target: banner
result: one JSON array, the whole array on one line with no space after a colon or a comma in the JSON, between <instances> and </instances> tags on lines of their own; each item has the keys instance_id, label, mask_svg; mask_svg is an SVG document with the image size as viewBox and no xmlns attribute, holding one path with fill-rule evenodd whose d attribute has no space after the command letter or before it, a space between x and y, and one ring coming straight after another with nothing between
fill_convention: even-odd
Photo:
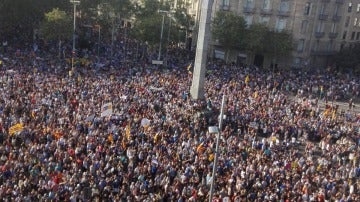
<instances>
[{"instance_id":1,"label":"banner","mask_svg":"<svg viewBox=\"0 0 360 202\"><path fill-rule=\"evenodd\" d=\"M112 103L110 102L108 103L107 103L103 105L102 104L101 111L101 117L103 117L111 115L113 112L112 107Z\"/></svg>"}]
</instances>

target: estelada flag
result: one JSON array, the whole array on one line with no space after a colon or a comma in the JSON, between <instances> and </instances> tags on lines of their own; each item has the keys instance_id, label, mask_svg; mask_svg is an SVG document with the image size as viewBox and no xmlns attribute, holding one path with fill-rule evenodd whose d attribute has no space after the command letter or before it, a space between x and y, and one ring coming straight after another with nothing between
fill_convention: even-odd
<instances>
[{"instance_id":1,"label":"estelada flag","mask_svg":"<svg viewBox=\"0 0 360 202\"><path fill-rule=\"evenodd\" d=\"M203 142L199 144L196 150L198 154L199 153L203 153L206 149L205 144L204 146L204 142Z\"/></svg>"},{"instance_id":2,"label":"estelada flag","mask_svg":"<svg viewBox=\"0 0 360 202\"><path fill-rule=\"evenodd\" d=\"M9 130L9 134L12 135L14 134L22 131L24 127L22 123L17 123L19 124L16 124L10 127Z\"/></svg>"}]
</instances>

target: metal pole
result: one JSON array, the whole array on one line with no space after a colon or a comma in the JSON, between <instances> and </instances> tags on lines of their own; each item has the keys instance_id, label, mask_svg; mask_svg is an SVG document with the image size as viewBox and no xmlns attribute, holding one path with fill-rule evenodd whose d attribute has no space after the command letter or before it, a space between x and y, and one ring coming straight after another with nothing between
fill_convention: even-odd
<instances>
[{"instance_id":1,"label":"metal pole","mask_svg":"<svg viewBox=\"0 0 360 202\"><path fill-rule=\"evenodd\" d=\"M100 40L101 34L101 28L99 24L98 26L98 45L97 52L98 60L100 60L99 56L100 42L101 38Z\"/></svg>"},{"instance_id":2,"label":"metal pole","mask_svg":"<svg viewBox=\"0 0 360 202\"><path fill-rule=\"evenodd\" d=\"M209 202L212 202L214 189L214 186L216 174L217 165L219 149L219 141L221 133L222 128L222 124L224 111L225 98L225 94L224 93L222 100L220 116L219 125L219 132L217 133L216 142L216 147L215 152L214 163L212 173L211 185L210 189Z\"/></svg>"},{"instance_id":3,"label":"metal pole","mask_svg":"<svg viewBox=\"0 0 360 202\"><path fill-rule=\"evenodd\" d=\"M158 56L158 60L162 59L161 58L161 52L162 44L163 34L164 22L165 16L163 13L162 22L161 30L160 39L159 52Z\"/></svg>"},{"instance_id":4,"label":"metal pole","mask_svg":"<svg viewBox=\"0 0 360 202\"><path fill-rule=\"evenodd\" d=\"M126 47L127 43L126 44L127 40L126 37L127 33L126 30L127 32L126 27L127 29L126 23L125 21L124 28L124 65L126 62L127 52L126 48L128 47Z\"/></svg>"},{"instance_id":5,"label":"metal pole","mask_svg":"<svg viewBox=\"0 0 360 202\"><path fill-rule=\"evenodd\" d=\"M167 40L166 55L166 63L168 60L168 50L170 42L170 37L171 27L172 21L170 16L169 21L169 26Z\"/></svg>"},{"instance_id":6,"label":"metal pole","mask_svg":"<svg viewBox=\"0 0 360 202\"><path fill-rule=\"evenodd\" d=\"M72 55L72 71L74 71L74 63L75 47L75 39L76 23L76 3L77 2L73 1L73 7L74 5L73 10L73 40Z\"/></svg>"},{"instance_id":7,"label":"metal pole","mask_svg":"<svg viewBox=\"0 0 360 202\"><path fill-rule=\"evenodd\" d=\"M111 41L111 60L112 62L113 52L114 38L114 19L112 16L112 26Z\"/></svg>"}]
</instances>

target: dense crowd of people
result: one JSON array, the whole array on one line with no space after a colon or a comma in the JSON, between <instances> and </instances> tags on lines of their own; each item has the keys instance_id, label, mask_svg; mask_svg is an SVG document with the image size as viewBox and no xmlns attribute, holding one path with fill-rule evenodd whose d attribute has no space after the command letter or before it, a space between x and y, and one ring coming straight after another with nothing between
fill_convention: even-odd
<instances>
[{"instance_id":1,"label":"dense crowd of people","mask_svg":"<svg viewBox=\"0 0 360 202\"><path fill-rule=\"evenodd\" d=\"M104 57L100 58L92 57L91 52L82 66L76 66L74 73L69 63L51 54L42 53L36 56L29 51L8 48L7 53L3 53L0 74L1 95L0 102L0 197L5 201L204 201L208 199L214 163L216 135L209 133L208 127L218 125L221 101L223 94L226 100L216 171L214 201L345 201L360 201L360 190L359 133L360 117L353 103L344 109L330 102L336 100L349 98L359 100L360 78L326 72L318 72L311 74L300 74L291 71L274 73L255 67L244 67L213 62L208 64L205 85L205 99L193 100L189 93L192 77L185 67L191 57L180 50L171 50L168 54L169 69L151 65L151 57L134 58L134 62L123 63ZM121 57L122 45L118 43L117 57ZM321 102L328 104L323 109ZM99 60L104 64L99 68Z\"/></svg>"}]
</instances>

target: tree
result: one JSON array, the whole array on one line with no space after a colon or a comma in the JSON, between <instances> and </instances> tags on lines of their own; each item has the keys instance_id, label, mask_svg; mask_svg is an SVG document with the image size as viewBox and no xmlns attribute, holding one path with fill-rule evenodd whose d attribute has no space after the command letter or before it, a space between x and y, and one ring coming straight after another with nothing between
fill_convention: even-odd
<instances>
[{"instance_id":1,"label":"tree","mask_svg":"<svg viewBox=\"0 0 360 202\"><path fill-rule=\"evenodd\" d=\"M360 70L360 56L359 58L360 52L360 43L358 43L354 45L355 46L345 48L338 52L334 57L334 62L335 62L338 69L344 71L344 70L347 71L348 70L352 71L356 70L353 73L360 73L359 68Z\"/></svg>"},{"instance_id":2,"label":"tree","mask_svg":"<svg viewBox=\"0 0 360 202\"><path fill-rule=\"evenodd\" d=\"M247 29L246 38L246 42L247 50L251 53L255 54L260 53L262 54L266 52L266 46L264 45L271 43L268 37L269 37L270 30L263 24L253 24ZM270 47L271 47L271 45L267 45Z\"/></svg>"},{"instance_id":3,"label":"tree","mask_svg":"<svg viewBox=\"0 0 360 202\"><path fill-rule=\"evenodd\" d=\"M22 0L2 0L0 3L0 36L8 39L24 40L28 40L32 38L34 29L37 28L44 18L44 14L52 9L52 8L57 7L63 9L69 8L70 4L68 1L48 0L38 0L34 1Z\"/></svg>"},{"instance_id":4,"label":"tree","mask_svg":"<svg viewBox=\"0 0 360 202\"><path fill-rule=\"evenodd\" d=\"M72 18L65 13L65 11L62 11L57 8L56 8L51 11L45 14L45 19L41 25L40 30L40 32L45 39L52 40L61 40L70 39L70 38L72 34Z\"/></svg>"},{"instance_id":5,"label":"tree","mask_svg":"<svg viewBox=\"0 0 360 202\"><path fill-rule=\"evenodd\" d=\"M245 41L246 29L246 23L243 17L237 15L232 12L218 11L212 23L212 30L213 38L218 40L221 45L226 49L227 58L231 49L237 49L241 48L244 49L246 40Z\"/></svg>"},{"instance_id":6,"label":"tree","mask_svg":"<svg viewBox=\"0 0 360 202\"><path fill-rule=\"evenodd\" d=\"M183 36L179 30L184 29L188 29L192 24L191 16L186 13L186 9L180 7L171 9L171 5L169 1L163 2L156 0L143 0L141 6L137 6L137 12L135 12L135 21L134 26L131 31L131 34L133 37L148 43L148 45L153 46L153 47L159 44L160 40L161 29L163 16L164 14L163 37L163 43L167 40L167 36L169 37L169 41L175 42L182 41ZM161 10L166 11L166 13L158 12Z\"/></svg>"},{"instance_id":7,"label":"tree","mask_svg":"<svg viewBox=\"0 0 360 202\"><path fill-rule=\"evenodd\" d=\"M286 56L292 51L293 47L292 36L290 32L284 31L279 32L271 30L267 30L267 37L268 43L264 43L264 53L266 53L273 57L273 61L276 63L277 58L280 56Z\"/></svg>"}]
</instances>

